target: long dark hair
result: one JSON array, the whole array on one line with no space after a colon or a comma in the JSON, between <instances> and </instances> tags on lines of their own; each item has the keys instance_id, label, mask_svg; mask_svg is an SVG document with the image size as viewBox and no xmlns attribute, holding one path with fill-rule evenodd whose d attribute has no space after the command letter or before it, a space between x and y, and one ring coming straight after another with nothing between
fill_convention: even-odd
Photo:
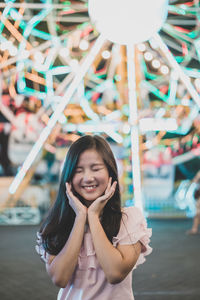
<instances>
[{"instance_id":1,"label":"long dark hair","mask_svg":"<svg viewBox=\"0 0 200 300\"><path fill-rule=\"evenodd\" d=\"M112 177L112 182L117 181L117 184L115 192L111 199L110 198L104 208L101 220L102 226L109 240L112 242L112 238L118 233L122 216L121 207L121 202L118 178L117 164L111 149L109 145L105 139L97 135L92 136L90 135L85 135L73 143L69 149L66 157L61 176L59 188L56 200L54 204L50 210L48 215L41 226L40 231L44 248L49 254L56 255L61 251L69 237L75 220L75 214L69 203L66 193L66 182L71 182L74 175L76 166L80 156L83 152L89 149L95 149L101 156L108 170L109 176Z\"/></svg>"}]
</instances>

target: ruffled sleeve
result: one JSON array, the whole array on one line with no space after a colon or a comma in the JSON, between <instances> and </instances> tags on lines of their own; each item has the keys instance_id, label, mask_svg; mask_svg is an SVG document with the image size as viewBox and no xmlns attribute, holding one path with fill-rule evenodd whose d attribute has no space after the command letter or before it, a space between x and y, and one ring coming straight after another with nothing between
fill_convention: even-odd
<instances>
[{"instance_id":1,"label":"ruffled sleeve","mask_svg":"<svg viewBox=\"0 0 200 300\"><path fill-rule=\"evenodd\" d=\"M42 245L42 240L41 236L39 232L37 232L37 245L35 247L36 252L40 255L41 260L45 263L48 263L48 260L50 256L45 250L43 246Z\"/></svg>"},{"instance_id":2,"label":"ruffled sleeve","mask_svg":"<svg viewBox=\"0 0 200 300\"><path fill-rule=\"evenodd\" d=\"M149 228L147 228L147 223L142 213L139 208L135 207L124 207L123 210L122 219L120 229L118 234L115 238L114 236L112 241L114 246L117 247L118 244L123 245L127 245L134 244L140 241L142 245L142 250L135 267L145 262L145 256L149 255L152 251L152 249L149 245L150 241L150 238L152 234L152 230Z\"/></svg>"}]
</instances>

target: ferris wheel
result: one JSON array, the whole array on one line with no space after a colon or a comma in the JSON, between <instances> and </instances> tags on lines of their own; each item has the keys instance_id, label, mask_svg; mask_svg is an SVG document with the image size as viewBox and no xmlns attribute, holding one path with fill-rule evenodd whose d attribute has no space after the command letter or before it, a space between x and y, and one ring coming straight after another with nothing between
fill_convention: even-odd
<instances>
[{"instance_id":1,"label":"ferris wheel","mask_svg":"<svg viewBox=\"0 0 200 300\"><path fill-rule=\"evenodd\" d=\"M158 132L176 132L180 134L185 134L190 130L192 122L198 115L200 100L200 77L199 4L197 0L190 1L156 0L152 3L146 0L133 2L126 0L123 4L119 1L109 1L109 6L106 1L101 0L79 1L71 1L67 2L46 0L32 3L28 2L6 1L0 4L1 12L1 22L0 26L1 40L1 59L0 64L2 81L8 84L11 92L22 94L27 97L34 96L41 101L42 108L49 114L49 121L40 134L10 188L10 192L14 193L28 170L57 122L61 123L67 132L77 130L81 132L96 131L104 133L119 143L123 143L125 133L129 134L129 142L132 148L133 178L134 192L137 206L142 207L140 173L139 148L139 133L146 134L153 131L153 138L151 142L146 137L144 147L152 147L161 140ZM87 124L69 124L63 112L70 103L79 104L85 113L87 120ZM187 110L186 119L191 122L186 122L184 118L178 120L179 112L177 108L182 107Z\"/></svg>"}]
</instances>

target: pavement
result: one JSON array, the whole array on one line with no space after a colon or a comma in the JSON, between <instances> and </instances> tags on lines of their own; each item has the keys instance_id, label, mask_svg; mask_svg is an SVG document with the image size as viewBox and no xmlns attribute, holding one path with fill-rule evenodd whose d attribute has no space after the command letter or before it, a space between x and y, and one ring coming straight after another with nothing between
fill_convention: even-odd
<instances>
[{"instance_id":1,"label":"pavement","mask_svg":"<svg viewBox=\"0 0 200 300\"><path fill-rule=\"evenodd\" d=\"M192 223L191 219L180 219L148 219L148 226L152 228L153 232L151 243L154 251L147 258L146 262L135 270L133 276L133 288L135 300L200 300L200 234L193 236L185 235L186 230L190 228ZM0 300L56 300L58 288L54 286L47 274L44 265L35 251L36 232L40 229L38 225L30 225L22 226L0 226Z\"/></svg>"}]
</instances>

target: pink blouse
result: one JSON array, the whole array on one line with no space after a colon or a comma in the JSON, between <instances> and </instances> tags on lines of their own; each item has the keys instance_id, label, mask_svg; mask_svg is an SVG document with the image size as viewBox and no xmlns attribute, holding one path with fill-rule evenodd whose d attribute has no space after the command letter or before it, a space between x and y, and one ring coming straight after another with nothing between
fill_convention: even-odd
<instances>
[{"instance_id":1,"label":"pink blouse","mask_svg":"<svg viewBox=\"0 0 200 300\"><path fill-rule=\"evenodd\" d=\"M78 260L78 264L70 281L65 288L61 288L58 294L57 300L112 300L110 299L121 300L123 299L130 300L134 299L132 288L132 270L123 281L117 284L110 284L107 280L103 271L98 262L92 240L92 237L88 226L87 226ZM140 210L135 207L125 207L123 210L122 220L119 232L117 236L113 238L113 246L117 247L118 244L125 245L134 244L140 241L142 244L142 251L134 268L134 269L140 264L144 263L145 259L145 256L151 253L152 249L149 245L151 234L151 229L148 229L146 221ZM44 250L41 245L35 249L41 256L42 252L45 258Z\"/></svg>"}]
</instances>

